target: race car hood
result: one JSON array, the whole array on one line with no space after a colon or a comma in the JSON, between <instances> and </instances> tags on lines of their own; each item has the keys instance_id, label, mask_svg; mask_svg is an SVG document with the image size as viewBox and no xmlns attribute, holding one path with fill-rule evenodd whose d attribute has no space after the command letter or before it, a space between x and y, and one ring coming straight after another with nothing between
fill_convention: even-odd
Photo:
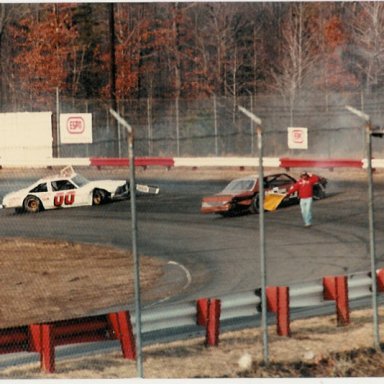
<instances>
[{"instance_id":1,"label":"race car hood","mask_svg":"<svg viewBox=\"0 0 384 384\"><path fill-rule=\"evenodd\" d=\"M26 188L13 192L11 192L5 195L4 196L2 200L2 204L4 207L6 206L15 204L27 194L29 190L28 188Z\"/></svg>"},{"instance_id":2,"label":"race car hood","mask_svg":"<svg viewBox=\"0 0 384 384\"><path fill-rule=\"evenodd\" d=\"M230 209L231 202L234 196L230 195L213 195L215 196L210 196L202 198L201 208L201 212L204 213L209 213L222 212L229 211Z\"/></svg>"},{"instance_id":3,"label":"race car hood","mask_svg":"<svg viewBox=\"0 0 384 384\"><path fill-rule=\"evenodd\" d=\"M203 197L202 201L207 202L224 202L222 203L228 202L235 198L239 198L250 197L253 195L253 192L245 191L246 192L233 193L235 194L221 193L221 192L215 195L206 197Z\"/></svg>"},{"instance_id":4,"label":"race car hood","mask_svg":"<svg viewBox=\"0 0 384 384\"><path fill-rule=\"evenodd\" d=\"M231 195L227 194L223 195L218 194L216 195L205 197L201 200L204 202L220 202L225 203L231 201L234 196L235 195Z\"/></svg>"}]
</instances>

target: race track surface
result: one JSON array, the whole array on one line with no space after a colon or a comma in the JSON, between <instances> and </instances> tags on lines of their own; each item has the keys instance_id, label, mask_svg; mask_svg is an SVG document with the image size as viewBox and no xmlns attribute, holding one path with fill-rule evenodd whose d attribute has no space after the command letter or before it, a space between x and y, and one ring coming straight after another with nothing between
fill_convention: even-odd
<instances>
[{"instance_id":1,"label":"race track surface","mask_svg":"<svg viewBox=\"0 0 384 384\"><path fill-rule=\"evenodd\" d=\"M142 255L164 258L168 263L165 277L159 286L159 290L177 283L178 292L171 297L164 297L167 302L217 296L260 287L259 220L259 215L244 215L228 218L212 215L202 215L199 211L201 197L218 192L229 180L189 178L183 176L167 178L164 174L158 180L153 173L149 176L138 178L137 182L160 185L161 193L157 196L144 196L137 199L138 236L138 253ZM366 174L362 171L356 175L340 177L335 173L328 172L329 184L327 198L313 203L314 224L310 229L303 226L298 205L265 213L266 256L267 260L267 285L284 285L316 279L328 275L348 274L354 271L370 271L367 188ZM17 214L12 210L0 210L0 221L2 237L13 236L63 240L117 246L115 247L131 249L131 208L129 200L96 207L85 207L42 212L37 214ZM376 250L378 266L384 264L384 187L384 174L375 174L375 220ZM0 181L0 196L19 185L36 180L30 174L27 180L23 177ZM111 178L107 170L96 173L98 178Z\"/></svg>"}]
</instances>

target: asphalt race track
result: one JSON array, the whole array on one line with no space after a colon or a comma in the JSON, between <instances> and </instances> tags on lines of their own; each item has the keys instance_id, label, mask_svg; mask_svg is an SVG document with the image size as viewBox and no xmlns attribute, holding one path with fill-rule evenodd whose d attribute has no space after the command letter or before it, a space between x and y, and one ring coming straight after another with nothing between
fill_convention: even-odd
<instances>
[{"instance_id":1,"label":"asphalt race track","mask_svg":"<svg viewBox=\"0 0 384 384\"><path fill-rule=\"evenodd\" d=\"M161 178L143 181L159 185L161 193L157 196L143 196L137 199L138 237L138 254L164 258L168 261L166 276L159 285L159 290L175 284L179 287L177 294L163 300L178 301L201 297L217 297L230 293L253 289L260 286L259 215L244 215L228 218L212 215L199 214L201 196L218 192L227 181L191 180L178 180ZM314 224L310 229L303 226L298 205L265 213L266 256L267 260L267 285L283 285L317 279L327 275L348 274L354 271L370 271L367 189L366 178L361 177L356 180L329 180L328 198L313 203ZM0 210L1 236L20 236L68 240L73 242L96 243L131 249L130 201L123 201L96 207L86 207L42 212L37 214L17 214L12 210ZM379 266L384 264L384 177L380 174L375 181L375 200L376 252ZM18 180L6 183L0 182L0 196L26 180Z\"/></svg>"}]
</instances>

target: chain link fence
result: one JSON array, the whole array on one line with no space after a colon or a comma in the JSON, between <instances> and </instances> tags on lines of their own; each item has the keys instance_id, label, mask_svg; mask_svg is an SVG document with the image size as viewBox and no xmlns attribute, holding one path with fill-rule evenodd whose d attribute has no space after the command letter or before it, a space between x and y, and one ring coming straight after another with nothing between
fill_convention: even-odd
<instances>
[{"instance_id":1,"label":"chain link fence","mask_svg":"<svg viewBox=\"0 0 384 384\"><path fill-rule=\"evenodd\" d=\"M220 97L214 96L203 99L134 99L119 101L117 110L127 120L134 130L136 156L202 157L207 156L257 156L257 147L255 127L248 117L239 111L238 106L243 106L261 118L264 137L264 152L267 157L293 156L298 157L347 157L360 158L364 156L364 122L348 111L345 106L350 105L369 114L374 125L383 125L383 116L384 94L379 93L367 95L363 93L337 93L329 94L309 92L298 94L293 104L280 95L251 95L240 97ZM52 110L53 114L53 153L55 157L127 157L127 133L108 112L112 104L98 100L87 100L68 98L52 94L49 103L19 106L12 112ZM92 113L93 142L89 144L61 144L57 137L59 131L57 113ZM309 150L289 150L288 143L287 127L308 127ZM380 142L375 140L373 144L374 156L380 156L384 149Z\"/></svg>"}]
</instances>

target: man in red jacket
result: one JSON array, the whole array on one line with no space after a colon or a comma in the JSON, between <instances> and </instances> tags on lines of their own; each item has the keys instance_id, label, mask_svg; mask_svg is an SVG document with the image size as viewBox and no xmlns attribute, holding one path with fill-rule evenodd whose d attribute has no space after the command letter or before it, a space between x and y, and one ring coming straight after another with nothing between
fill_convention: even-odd
<instances>
[{"instance_id":1,"label":"man in red jacket","mask_svg":"<svg viewBox=\"0 0 384 384\"><path fill-rule=\"evenodd\" d=\"M314 184L318 183L320 179L315 175L310 175L305 171L300 175L300 179L288 190L287 196L297 191L299 196L300 202L301 213L306 227L310 227L312 223L312 212L313 192L313 188Z\"/></svg>"}]
</instances>

